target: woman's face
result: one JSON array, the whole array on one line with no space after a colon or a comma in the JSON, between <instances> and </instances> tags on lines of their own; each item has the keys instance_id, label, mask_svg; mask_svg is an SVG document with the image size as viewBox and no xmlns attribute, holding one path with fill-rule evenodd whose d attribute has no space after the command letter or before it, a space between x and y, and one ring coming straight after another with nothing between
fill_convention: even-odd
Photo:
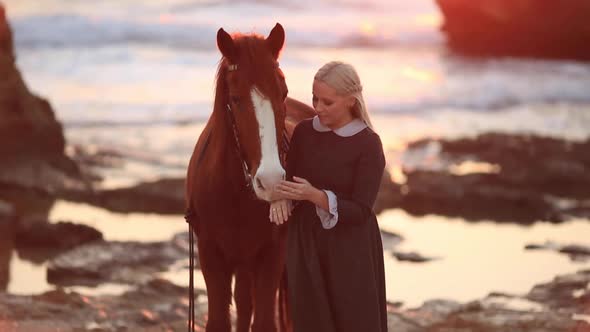
<instances>
[{"instance_id":1,"label":"woman's face","mask_svg":"<svg viewBox=\"0 0 590 332\"><path fill-rule=\"evenodd\" d=\"M353 119L351 108L354 103L354 96L343 96L338 94L335 89L323 82L314 79L313 86L313 98L312 100L313 106L322 124L332 129L336 129L344 125Z\"/></svg>"}]
</instances>

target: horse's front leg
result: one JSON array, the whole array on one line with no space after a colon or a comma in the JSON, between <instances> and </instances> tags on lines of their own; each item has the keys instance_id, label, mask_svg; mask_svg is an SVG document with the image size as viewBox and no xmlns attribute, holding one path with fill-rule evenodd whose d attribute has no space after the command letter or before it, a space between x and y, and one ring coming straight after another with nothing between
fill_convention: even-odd
<instances>
[{"instance_id":1,"label":"horse's front leg","mask_svg":"<svg viewBox=\"0 0 590 332\"><path fill-rule=\"evenodd\" d=\"M236 305L237 317L237 332L249 332L251 323L253 303L253 298L252 275L251 266L248 264L243 264L236 269L234 297Z\"/></svg>"},{"instance_id":2,"label":"horse's front leg","mask_svg":"<svg viewBox=\"0 0 590 332\"><path fill-rule=\"evenodd\" d=\"M277 332L276 319L276 296L284 265L284 245L274 244L265 248L258 258L255 269L254 284L254 298L255 302L254 309L255 311L252 332Z\"/></svg>"},{"instance_id":3,"label":"horse's front leg","mask_svg":"<svg viewBox=\"0 0 590 332\"><path fill-rule=\"evenodd\" d=\"M208 299L208 318L206 328L206 332L231 332L231 326L229 310L231 299L231 285L232 269L226 261L219 248L216 247L214 243L208 243L203 241L199 241L198 246L201 269L206 283Z\"/></svg>"}]
</instances>

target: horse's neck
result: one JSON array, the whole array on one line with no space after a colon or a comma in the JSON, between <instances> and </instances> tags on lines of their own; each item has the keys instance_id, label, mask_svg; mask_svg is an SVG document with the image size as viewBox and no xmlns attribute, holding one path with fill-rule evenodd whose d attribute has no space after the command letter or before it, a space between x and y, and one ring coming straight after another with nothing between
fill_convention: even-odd
<instances>
[{"instance_id":1,"label":"horse's neck","mask_svg":"<svg viewBox=\"0 0 590 332\"><path fill-rule=\"evenodd\" d=\"M211 189L224 194L239 191L244 182L241 162L236 150L236 144L232 127L229 121L226 106L228 96L226 95L227 89L225 76L223 72L218 75L215 93L214 108L206 127L210 140L204 152L207 160L207 171L201 174L208 177L206 182Z\"/></svg>"},{"instance_id":2,"label":"horse's neck","mask_svg":"<svg viewBox=\"0 0 590 332\"><path fill-rule=\"evenodd\" d=\"M211 158L211 173L206 175L211 177L214 184L220 190L234 190L244 181L239 177L243 176L240 162L235 145L236 144L232 128L230 127L225 109L215 109L208 125L210 125L210 141L208 151L205 152L208 158Z\"/></svg>"}]
</instances>

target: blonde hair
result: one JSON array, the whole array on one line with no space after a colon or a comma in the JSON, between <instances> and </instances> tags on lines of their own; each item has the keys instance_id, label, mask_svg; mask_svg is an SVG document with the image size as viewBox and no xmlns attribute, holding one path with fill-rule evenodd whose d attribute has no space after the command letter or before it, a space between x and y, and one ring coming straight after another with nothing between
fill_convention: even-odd
<instances>
[{"instance_id":1,"label":"blonde hair","mask_svg":"<svg viewBox=\"0 0 590 332\"><path fill-rule=\"evenodd\" d=\"M358 74L352 65L339 61L331 61L322 66L317 72L314 77L314 79L322 82L335 89L339 95L348 96L353 96L356 101L352 108L353 116L360 119L365 122L366 125L372 129L373 127L368 114L367 109L362 92L362 86Z\"/></svg>"}]
</instances>

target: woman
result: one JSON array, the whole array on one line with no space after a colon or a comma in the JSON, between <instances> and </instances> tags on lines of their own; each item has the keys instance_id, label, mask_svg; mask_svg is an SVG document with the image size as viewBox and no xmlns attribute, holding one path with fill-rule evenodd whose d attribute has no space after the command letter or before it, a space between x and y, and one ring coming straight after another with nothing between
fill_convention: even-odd
<instances>
[{"instance_id":1,"label":"woman","mask_svg":"<svg viewBox=\"0 0 590 332\"><path fill-rule=\"evenodd\" d=\"M382 332L387 330L383 252L377 220L372 209L384 170L385 162L380 138L372 129L362 94L362 87L357 73L351 65L340 62L330 62L323 66L314 77L313 88L313 106L317 114L313 119L302 121L294 130L287 159L287 180L280 183L275 189L276 201L270 204L270 220L280 225L288 219L287 264L289 296L294 332ZM291 200L295 206L291 212Z\"/></svg>"}]
</instances>

